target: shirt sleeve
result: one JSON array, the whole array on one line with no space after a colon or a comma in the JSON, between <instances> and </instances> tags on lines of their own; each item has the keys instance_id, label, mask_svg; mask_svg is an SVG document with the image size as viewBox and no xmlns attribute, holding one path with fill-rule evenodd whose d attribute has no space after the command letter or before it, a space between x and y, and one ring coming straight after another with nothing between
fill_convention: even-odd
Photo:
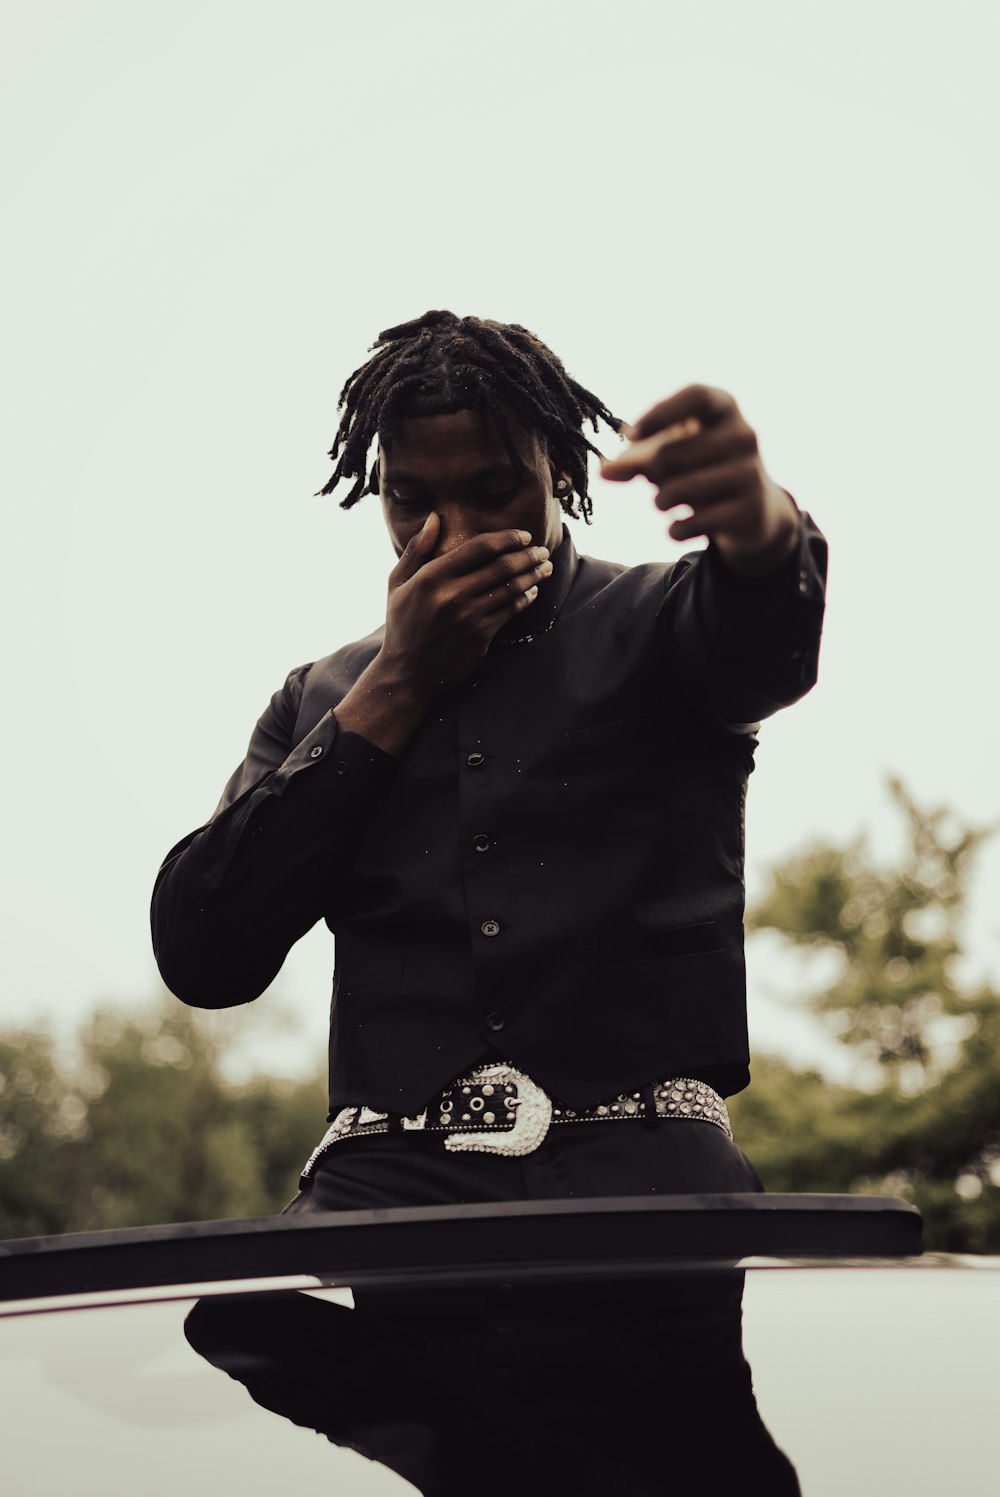
<instances>
[{"instance_id":1,"label":"shirt sleeve","mask_svg":"<svg viewBox=\"0 0 1000 1497\"><path fill-rule=\"evenodd\" d=\"M802 512L798 545L775 573L763 580L743 578L729 568L712 546L682 558L666 577L665 596L658 620L681 691L701 710L718 723L736 728L751 725L802 698L816 682L824 611L827 562L827 541L809 515Z\"/></svg>"},{"instance_id":2,"label":"shirt sleeve","mask_svg":"<svg viewBox=\"0 0 1000 1497\"><path fill-rule=\"evenodd\" d=\"M212 819L173 847L159 870L152 897L151 920L154 954L165 985L183 1002L202 1008L225 1008L254 1000L272 983L292 945L334 907L368 815L398 761L356 734L342 731L331 709L298 744L292 738L307 666L292 673L258 721L244 761L229 781Z\"/></svg>"}]
</instances>

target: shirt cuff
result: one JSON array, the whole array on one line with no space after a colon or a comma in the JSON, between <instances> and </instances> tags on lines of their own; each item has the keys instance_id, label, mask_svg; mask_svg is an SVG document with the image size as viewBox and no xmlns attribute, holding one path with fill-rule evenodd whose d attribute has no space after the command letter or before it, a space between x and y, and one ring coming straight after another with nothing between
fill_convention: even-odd
<instances>
[{"instance_id":1,"label":"shirt cuff","mask_svg":"<svg viewBox=\"0 0 1000 1497\"><path fill-rule=\"evenodd\" d=\"M728 566L710 543L703 556L711 588L723 609L728 605L737 612L750 600L756 600L757 608L763 602L767 611L782 609L795 600L823 604L825 592L827 542L808 513L798 510L800 522L798 539L791 552L773 573L760 579L741 575Z\"/></svg>"},{"instance_id":2,"label":"shirt cuff","mask_svg":"<svg viewBox=\"0 0 1000 1497\"><path fill-rule=\"evenodd\" d=\"M310 784L316 779L324 780L331 773L341 777L349 776L354 783L381 779L399 761L356 733L342 730L332 708L294 749L274 775L268 787L271 794L280 797L294 778L308 776Z\"/></svg>"}]
</instances>

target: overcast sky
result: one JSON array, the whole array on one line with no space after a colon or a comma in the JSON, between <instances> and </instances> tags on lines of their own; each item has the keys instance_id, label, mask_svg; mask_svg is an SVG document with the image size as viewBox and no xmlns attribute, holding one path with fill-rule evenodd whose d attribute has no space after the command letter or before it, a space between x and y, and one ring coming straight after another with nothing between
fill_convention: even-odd
<instances>
[{"instance_id":1,"label":"overcast sky","mask_svg":"<svg viewBox=\"0 0 1000 1497\"><path fill-rule=\"evenodd\" d=\"M289 671L378 625L392 556L373 499L348 514L312 494L326 480L337 393L380 329L436 306L525 323L552 345L575 375L625 418L696 379L731 389L758 433L767 466L830 535L831 581L820 685L808 700L765 725L747 814L751 895L769 864L813 839L869 831L887 855L894 845L883 777L897 771L925 804L948 803L976 822L1000 819L996 690L998 227L995 186L997 9L990 4L857 3L513 0L485 7L474 0L120 3L10 6L0 73L7 267L3 290L6 533L2 637L7 723L2 1023L71 1022L99 999L139 1000L157 991L146 920L150 885L165 851L209 814L264 705ZM286 1065L322 1051L333 949L322 926L295 950L275 988L269 1058ZM644 487L595 482L595 524L575 530L578 549L630 563L679 555ZM820 1054L799 1011L767 997L789 977L764 944L751 953L751 1023L758 1045ZM1000 978L1000 847L982 856L970 929L971 969Z\"/></svg>"}]
</instances>

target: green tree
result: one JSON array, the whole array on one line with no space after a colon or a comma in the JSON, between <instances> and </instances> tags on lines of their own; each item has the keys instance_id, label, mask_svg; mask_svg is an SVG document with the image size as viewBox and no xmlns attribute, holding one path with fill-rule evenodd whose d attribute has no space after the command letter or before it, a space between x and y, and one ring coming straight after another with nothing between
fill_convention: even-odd
<instances>
[{"instance_id":1,"label":"green tree","mask_svg":"<svg viewBox=\"0 0 1000 1497\"><path fill-rule=\"evenodd\" d=\"M0 1035L0 1236L41 1235L66 1231L67 1203L73 1187L72 1153L85 1110L85 1103L76 1088L70 1085L58 1061L51 1035L24 1030Z\"/></svg>"},{"instance_id":2,"label":"green tree","mask_svg":"<svg viewBox=\"0 0 1000 1497\"><path fill-rule=\"evenodd\" d=\"M945 809L921 810L898 781L890 781L890 792L905 822L906 846L897 867L877 867L861 838L843 847L819 845L773 869L767 892L748 916L749 929L772 929L798 948L835 955L837 971L810 999L813 1009L860 1058L878 1065L883 1080L879 1088L841 1087L773 1058L756 1062L751 1091L734 1100L733 1113L741 1141L771 1190L861 1191L904 1195L922 1208L927 1245L952 1250L1000 1252L1000 995L985 984L966 991L955 976L974 854L989 831L960 824Z\"/></svg>"},{"instance_id":3,"label":"green tree","mask_svg":"<svg viewBox=\"0 0 1000 1497\"><path fill-rule=\"evenodd\" d=\"M321 1074L291 1083L258 1076L239 1087L226 1082L220 1067L220 1042L193 1012L170 1000L144 1014L128 1016L110 1009L99 1010L83 1025L72 1057L60 1060L49 1035L23 1031L0 1038L0 1234L7 1237L170 1222L265 1215L280 1210L295 1192L299 1170L322 1130L327 1103Z\"/></svg>"},{"instance_id":4,"label":"green tree","mask_svg":"<svg viewBox=\"0 0 1000 1497\"><path fill-rule=\"evenodd\" d=\"M755 1059L753 1087L732 1101L736 1134L771 1190L888 1193L906 1196L921 1207L927 1246L955 1251L1000 1251L1000 995L987 985L964 988L956 976L969 878L986 830L961 825L944 810L922 811L897 781L889 786L905 826L905 852L891 869L876 865L863 841L815 847L775 868L764 896L748 916L750 930L776 930L791 946L825 955L824 978L810 1001L845 1046L881 1075L880 1085L839 1086L774 1056ZM295 1191L299 1169L322 1131L326 1105L323 1075L287 1082L260 1075L239 1086L225 1080L218 1027L169 998L139 1015L101 1009L82 1027L71 1055L61 1053L48 1033L23 1030L0 1035L0 1236L41 1235L106 1227L262 1215L278 1211Z\"/></svg>"}]
</instances>

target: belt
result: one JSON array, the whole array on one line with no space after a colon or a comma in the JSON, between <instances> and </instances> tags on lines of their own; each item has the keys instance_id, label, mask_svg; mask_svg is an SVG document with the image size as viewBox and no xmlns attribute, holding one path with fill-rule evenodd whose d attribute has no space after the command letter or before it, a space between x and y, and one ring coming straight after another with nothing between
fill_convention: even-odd
<instances>
[{"instance_id":1,"label":"belt","mask_svg":"<svg viewBox=\"0 0 1000 1497\"><path fill-rule=\"evenodd\" d=\"M363 1106L345 1107L338 1113L302 1170L301 1183L307 1182L318 1160L335 1144L346 1139L387 1133L394 1129L445 1134L444 1147L450 1151L470 1151L520 1157L537 1149L551 1125L623 1121L648 1117L650 1089L656 1118L708 1122L718 1127L732 1140L730 1118L723 1098L704 1082L689 1078L673 1078L656 1083L644 1092L621 1093L609 1102L582 1110L556 1106L539 1085L509 1064L504 1062L481 1065L451 1084L420 1114L391 1121L389 1114Z\"/></svg>"}]
</instances>

